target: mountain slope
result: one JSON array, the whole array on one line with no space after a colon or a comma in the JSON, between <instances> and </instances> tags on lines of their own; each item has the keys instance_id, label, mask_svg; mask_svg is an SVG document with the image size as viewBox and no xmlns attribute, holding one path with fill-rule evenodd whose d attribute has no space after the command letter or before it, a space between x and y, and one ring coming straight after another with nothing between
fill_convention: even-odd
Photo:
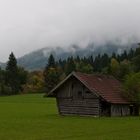
<instances>
[{"instance_id":1,"label":"mountain slope","mask_svg":"<svg viewBox=\"0 0 140 140\"><path fill-rule=\"evenodd\" d=\"M81 57L92 55L94 57L100 53L101 54L105 53L112 54L112 52L120 53L124 51L125 50L129 50L131 48L135 48L138 46L135 44L123 45L119 45L112 43L109 42L104 45L98 46L94 46L94 44L90 44L86 47L84 48L78 47L80 46L74 45L70 46L69 49L65 49L61 47L57 47L53 48L49 47L38 50L37 50L26 55L17 59L19 65L24 67L28 70L36 70L43 69L47 63L48 58L50 54L53 54L56 60L63 59L65 59L70 56L74 56L74 57L78 55Z\"/></svg>"},{"instance_id":2,"label":"mountain slope","mask_svg":"<svg viewBox=\"0 0 140 140\"><path fill-rule=\"evenodd\" d=\"M0 63L0 66L2 69L5 64L1 62Z\"/></svg>"}]
</instances>

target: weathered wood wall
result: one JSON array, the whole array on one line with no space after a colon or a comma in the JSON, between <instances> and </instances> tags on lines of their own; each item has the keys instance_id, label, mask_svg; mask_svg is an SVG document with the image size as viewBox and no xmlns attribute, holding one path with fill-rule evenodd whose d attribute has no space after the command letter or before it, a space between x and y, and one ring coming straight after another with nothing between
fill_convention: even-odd
<instances>
[{"instance_id":1,"label":"weathered wood wall","mask_svg":"<svg viewBox=\"0 0 140 140\"><path fill-rule=\"evenodd\" d=\"M111 107L111 116L126 116L130 115L130 109L129 105L124 105L112 104Z\"/></svg>"},{"instance_id":2,"label":"weathered wood wall","mask_svg":"<svg viewBox=\"0 0 140 140\"><path fill-rule=\"evenodd\" d=\"M90 115L99 116L100 110L99 104L99 100L97 96L89 91L86 87L75 78L72 78L72 79L66 82L65 83L62 88L60 88L57 92L57 103L59 111L60 114L63 115L75 114L76 115Z\"/></svg>"}]
</instances>

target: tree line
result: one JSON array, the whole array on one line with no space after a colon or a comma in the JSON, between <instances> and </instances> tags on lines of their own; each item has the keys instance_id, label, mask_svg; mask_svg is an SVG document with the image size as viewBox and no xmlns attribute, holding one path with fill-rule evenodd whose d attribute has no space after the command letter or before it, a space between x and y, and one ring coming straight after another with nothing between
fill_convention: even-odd
<instances>
[{"instance_id":1,"label":"tree line","mask_svg":"<svg viewBox=\"0 0 140 140\"><path fill-rule=\"evenodd\" d=\"M55 61L55 57L51 54L48 60L48 64L46 66L44 71L45 87L47 92L48 92L56 85L68 75L73 71L81 72L91 74L95 73L94 74L98 73L103 74L112 75L117 79L123 83L123 87L122 89L124 92L124 96L126 96L132 101L140 101L140 47L139 47L134 50L135 49L131 49L128 51L124 51L124 52L120 54L114 53L110 56L106 53L101 55L102 54L98 54L95 58L92 55L88 57L79 57L81 56L73 57L69 57L65 60L63 60Z\"/></svg>"},{"instance_id":2,"label":"tree line","mask_svg":"<svg viewBox=\"0 0 140 140\"><path fill-rule=\"evenodd\" d=\"M57 62L52 54L51 54L46 62L46 66L43 70L30 72L21 67L17 66L17 61L13 53L9 54L9 59L6 66L5 70L0 69L0 95L11 95L15 94L24 93L48 92L68 75L73 71L76 71L91 74L96 73L112 75L123 83L124 87L125 95L132 100L136 100L134 101L140 100L140 47L139 47L134 50L135 49L131 49L120 54L115 53L115 52L110 55L106 54L108 53L103 54L99 54L95 57L91 55L92 56L84 57L80 56L74 57L71 56L64 60L60 59Z\"/></svg>"}]
</instances>

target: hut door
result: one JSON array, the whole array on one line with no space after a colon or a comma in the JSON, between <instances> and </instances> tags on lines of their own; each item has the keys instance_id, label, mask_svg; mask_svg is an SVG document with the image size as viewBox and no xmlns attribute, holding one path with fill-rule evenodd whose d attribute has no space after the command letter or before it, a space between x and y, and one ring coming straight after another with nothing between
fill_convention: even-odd
<instances>
[{"instance_id":1,"label":"hut door","mask_svg":"<svg viewBox=\"0 0 140 140\"><path fill-rule=\"evenodd\" d=\"M110 116L111 114L111 105L105 101L101 101L101 115L104 116Z\"/></svg>"}]
</instances>

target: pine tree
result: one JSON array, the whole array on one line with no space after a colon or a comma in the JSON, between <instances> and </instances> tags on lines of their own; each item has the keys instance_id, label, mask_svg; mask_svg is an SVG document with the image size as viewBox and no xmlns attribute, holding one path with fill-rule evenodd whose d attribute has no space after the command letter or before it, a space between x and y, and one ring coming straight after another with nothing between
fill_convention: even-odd
<instances>
[{"instance_id":1,"label":"pine tree","mask_svg":"<svg viewBox=\"0 0 140 140\"><path fill-rule=\"evenodd\" d=\"M44 74L44 80L45 84L46 92L49 92L53 87L57 85L60 80L60 73L61 73L57 65L56 64L55 59L52 54L51 54L48 60L48 63L45 68L44 71L43 76Z\"/></svg>"},{"instance_id":2,"label":"pine tree","mask_svg":"<svg viewBox=\"0 0 140 140\"><path fill-rule=\"evenodd\" d=\"M53 69L56 65L55 59L53 55L51 54L48 59L48 63L47 66L48 68L53 67Z\"/></svg>"},{"instance_id":3,"label":"pine tree","mask_svg":"<svg viewBox=\"0 0 140 140\"><path fill-rule=\"evenodd\" d=\"M96 55L93 65L95 73L96 72L101 72L101 55L99 53L97 57Z\"/></svg>"},{"instance_id":4,"label":"pine tree","mask_svg":"<svg viewBox=\"0 0 140 140\"><path fill-rule=\"evenodd\" d=\"M90 65L91 63L92 67L94 62L93 60L93 56L92 55L88 57L88 61Z\"/></svg>"},{"instance_id":5,"label":"pine tree","mask_svg":"<svg viewBox=\"0 0 140 140\"><path fill-rule=\"evenodd\" d=\"M114 51L112 54L112 58L116 59L116 53Z\"/></svg>"},{"instance_id":6,"label":"pine tree","mask_svg":"<svg viewBox=\"0 0 140 140\"><path fill-rule=\"evenodd\" d=\"M121 61L129 59L128 58L128 56L126 50L121 54Z\"/></svg>"},{"instance_id":7,"label":"pine tree","mask_svg":"<svg viewBox=\"0 0 140 140\"><path fill-rule=\"evenodd\" d=\"M58 66L61 67L62 70L64 70L64 65L65 67L66 60L62 60L61 57L58 62Z\"/></svg>"},{"instance_id":8,"label":"pine tree","mask_svg":"<svg viewBox=\"0 0 140 140\"><path fill-rule=\"evenodd\" d=\"M9 56L9 61L7 62L6 71L6 82L7 86L11 88L11 92L13 92L10 94L17 94L19 91L18 87L19 88L18 76L18 72L17 61L13 53L12 52Z\"/></svg>"},{"instance_id":9,"label":"pine tree","mask_svg":"<svg viewBox=\"0 0 140 140\"><path fill-rule=\"evenodd\" d=\"M106 54L102 55L101 60L101 65L102 69L108 66L110 62L110 60L107 54L105 53Z\"/></svg>"},{"instance_id":10,"label":"pine tree","mask_svg":"<svg viewBox=\"0 0 140 140\"><path fill-rule=\"evenodd\" d=\"M45 73L46 73L48 69L53 68L57 67L56 66L55 58L54 58L52 54L51 54L48 59L48 62L44 70L44 75L45 77Z\"/></svg>"},{"instance_id":11,"label":"pine tree","mask_svg":"<svg viewBox=\"0 0 140 140\"><path fill-rule=\"evenodd\" d=\"M13 53L13 51L9 56L9 61L7 63L6 70L11 72L15 72L13 73L17 72L17 61Z\"/></svg>"},{"instance_id":12,"label":"pine tree","mask_svg":"<svg viewBox=\"0 0 140 140\"><path fill-rule=\"evenodd\" d=\"M67 62L65 66L65 74L68 75L73 71L77 70L76 69L76 67L73 57L71 57L67 59Z\"/></svg>"},{"instance_id":13,"label":"pine tree","mask_svg":"<svg viewBox=\"0 0 140 140\"><path fill-rule=\"evenodd\" d=\"M76 60L75 58L76 62L80 63L79 62L81 61L79 55L77 55Z\"/></svg>"},{"instance_id":14,"label":"pine tree","mask_svg":"<svg viewBox=\"0 0 140 140\"><path fill-rule=\"evenodd\" d=\"M131 48L128 54L128 60L131 60L134 56L134 50Z\"/></svg>"}]
</instances>

